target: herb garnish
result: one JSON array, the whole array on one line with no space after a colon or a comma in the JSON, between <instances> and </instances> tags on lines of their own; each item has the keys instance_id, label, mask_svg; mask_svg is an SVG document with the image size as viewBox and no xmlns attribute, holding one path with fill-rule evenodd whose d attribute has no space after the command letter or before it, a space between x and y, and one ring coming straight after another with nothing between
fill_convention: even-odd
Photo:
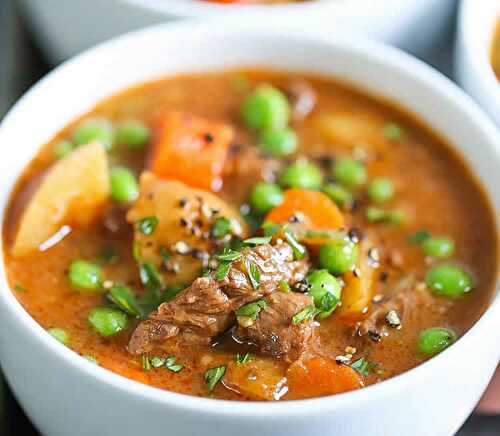
<instances>
[{"instance_id":1,"label":"herb garnish","mask_svg":"<svg viewBox=\"0 0 500 436\"><path fill-rule=\"evenodd\" d=\"M176 357L174 356L170 356L165 359L164 363L166 368L170 371L176 373L180 372L184 367L184 365L174 363L176 362Z\"/></svg>"},{"instance_id":2,"label":"herb garnish","mask_svg":"<svg viewBox=\"0 0 500 436\"><path fill-rule=\"evenodd\" d=\"M307 252L305 247L299 243L293 234L287 226L285 225L283 228L284 235L286 240L288 243L292 248L295 259L299 260L304 258Z\"/></svg>"},{"instance_id":3,"label":"herb garnish","mask_svg":"<svg viewBox=\"0 0 500 436\"><path fill-rule=\"evenodd\" d=\"M258 289L260 282L261 274L260 270L257 265L253 262L252 262L248 260L246 262L245 260L245 265L248 275L249 278L253 288Z\"/></svg>"},{"instance_id":4,"label":"herb garnish","mask_svg":"<svg viewBox=\"0 0 500 436\"><path fill-rule=\"evenodd\" d=\"M303 309L294 315L293 315L292 319L292 323L294 324L298 324L302 322L308 321L313 319L320 311L317 309L312 305L308 305Z\"/></svg>"},{"instance_id":5,"label":"herb garnish","mask_svg":"<svg viewBox=\"0 0 500 436\"><path fill-rule=\"evenodd\" d=\"M161 275L153 264L149 262L143 262L140 266L140 278L143 285L149 290L159 290L163 285L163 281Z\"/></svg>"},{"instance_id":6,"label":"herb garnish","mask_svg":"<svg viewBox=\"0 0 500 436\"><path fill-rule=\"evenodd\" d=\"M239 365L247 363L251 361L251 354L247 352L244 355L236 354L235 359L236 364Z\"/></svg>"},{"instance_id":7,"label":"herb garnish","mask_svg":"<svg viewBox=\"0 0 500 436\"><path fill-rule=\"evenodd\" d=\"M217 367L216 367L206 370L204 376L206 384L207 387L209 392L212 392L215 387L225 374L227 366L225 365L221 365Z\"/></svg>"},{"instance_id":8,"label":"herb garnish","mask_svg":"<svg viewBox=\"0 0 500 436\"><path fill-rule=\"evenodd\" d=\"M163 366L170 371L176 373L180 371L184 368L184 365L176 364L176 356L170 356L166 358L158 357L159 356L149 357L143 355L141 359L143 370L148 371L153 368L157 369Z\"/></svg>"},{"instance_id":9,"label":"herb garnish","mask_svg":"<svg viewBox=\"0 0 500 436\"><path fill-rule=\"evenodd\" d=\"M249 303L241 307L235 311L235 316L243 316L248 317L254 321L258 319L261 310L266 308L267 304L265 300L261 299L254 302Z\"/></svg>"},{"instance_id":10,"label":"herb garnish","mask_svg":"<svg viewBox=\"0 0 500 436\"><path fill-rule=\"evenodd\" d=\"M412 244L420 244L422 243L431 237L431 236L430 232L426 229L421 229L412 235L408 236L408 241Z\"/></svg>"},{"instance_id":11,"label":"herb garnish","mask_svg":"<svg viewBox=\"0 0 500 436\"><path fill-rule=\"evenodd\" d=\"M211 230L211 234L214 238L218 239L223 237L229 233L230 233L231 227L231 221L228 219L224 217L220 217L216 219L212 225Z\"/></svg>"},{"instance_id":12,"label":"herb garnish","mask_svg":"<svg viewBox=\"0 0 500 436\"><path fill-rule=\"evenodd\" d=\"M274 223L270 221L265 221L262 225L261 227L265 236L271 236L271 237L280 231L282 226L278 224Z\"/></svg>"},{"instance_id":13,"label":"herb garnish","mask_svg":"<svg viewBox=\"0 0 500 436\"><path fill-rule=\"evenodd\" d=\"M237 260L242 257L241 253L235 250L228 248L224 248L222 254L217 255L216 258L220 261L233 261Z\"/></svg>"},{"instance_id":14,"label":"herb garnish","mask_svg":"<svg viewBox=\"0 0 500 436\"><path fill-rule=\"evenodd\" d=\"M26 288L24 287L20 284L15 284L14 286L14 290L17 292L26 292Z\"/></svg>"},{"instance_id":15,"label":"herb garnish","mask_svg":"<svg viewBox=\"0 0 500 436\"><path fill-rule=\"evenodd\" d=\"M127 314L137 317L141 317L143 315L142 311L130 289L124 286L120 285L114 285L110 290L108 294L108 299L116 305L121 310Z\"/></svg>"},{"instance_id":16,"label":"herb garnish","mask_svg":"<svg viewBox=\"0 0 500 436\"><path fill-rule=\"evenodd\" d=\"M153 216L149 216L141 219L137 221L137 225L138 229L142 234L147 235L147 236L152 234L155 230L157 226L159 221L157 217Z\"/></svg>"},{"instance_id":17,"label":"herb garnish","mask_svg":"<svg viewBox=\"0 0 500 436\"><path fill-rule=\"evenodd\" d=\"M291 291L291 288L288 282L287 281L282 279L282 280L279 281L279 287L281 292L287 293Z\"/></svg>"},{"instance_id":18,"label":"herb garnish","mask_svg":"<svg viewBox=\"0 0 500 436\"><path fill-rule=\"evenodd\" d=\"M170 258L172 254L165 246L160 246L159 249L160 254L164 262L167 262Z\"/></svg>"},{"instance_id":19,"label":"herb garnish","mask_svg":"<svg viewBox=\"0 0 500 436\"><path fill-rule=\"evenodd\" d=\"M271 241L272 237L270 236L265 236L263 237L254 237L247 239L246 239L242 242L247 245L260 245L267 244Z\"/></svg>"},{"instance_id":20,"label":"herb garnish","mask_svg":"<svg viewBox=\"0 0 500 436\"><path fill-rule=\"evenodd\" d=\"M216 280L224 280L227 276L231 267L231 262L222 262L218 267L215 273L215 276Z\"/></svg>"},{"instance_id":21,"label":"herb garnish","mask_svg":"<svg viewBox=\"0 0 500 436\"><path fill-rule=\"evenodd\" d=\"M142 367L144 371L149 371L152 367L151 363L150 358L144 355L141 356L141 361Z\"/></svg>"}]
</instances>

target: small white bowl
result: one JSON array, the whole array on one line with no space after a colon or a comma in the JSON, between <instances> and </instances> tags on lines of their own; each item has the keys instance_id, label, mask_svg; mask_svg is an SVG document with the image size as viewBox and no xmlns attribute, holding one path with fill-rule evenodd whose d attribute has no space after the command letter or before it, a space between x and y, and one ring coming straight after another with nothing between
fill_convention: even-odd
<instances>
[{"instance_id":1,"label":"small white bowl","mask_svg":"<svg viewBox=\"0 0 500 436\"><path fill-rule=\"evenodd\" d=\"M500 0L481 0L480 6L478 0L462 0L460 5L455 54L455 75L458 82L467 93L471 95L496 123L500 128L500 83L494 73L491 63L491 51L495 29L500 18Z\"/></svg>"},{"instance_id":2,"label":"small white bowl","mask_svg":"<svg viewBox=\"0 0 500 436\"><path fill-rule=\"evenodd\" d=\"M468 332L447 350L416 368L382 383L349 393L308 400L281 402L234 402L187 396L157 389L129 380L88 362L50 337L25 311L8 287L3 262L0 266L0 352L2 368L12 389L30 417L43 434L54 436L127 436L167 434L178 436L216 435L221 436L324 436L328 434L339 436L449 436L457 430L471 411L487 384L499 360L500 295L495 295L489 309ZM496 128L469 98L447 79L424 64L397 50L372 42L341 35L315 36L284 28L278 30L256 22L215 20L200 24L192 23L157 26L124 36L94 48L53 71L20 99L0 125L0 172L0 218L2 222L9 195L19 174L43 143L69 122L90 109L102 98L137 83L182 72L214 70L252 65L315 73L349 82L361 90L396 103L433 128L464 158L484 188L493 208L500 210L500 137ZM500 229L500 217L497 213L495 226Z\"/></svg>"},{"instance_id":3,"label":"small white bowl","mask_svg":"<svg viewBox=\"0 0 500 436\"><path fill-rule=\"evenodd\" d=\"M279 28L284 21L296 24L298 28L320 29L327 34L340 27L367 35L417 54L424 54L436 39L442 38L453 15L456 0L312 0L302 3L278 5L222 5L199 0L96 0L74 1L46 0L19 0L37 36L38 42L45 50L52 61L57 63L115 35L157 23L189 18L204 18L224 15L228 21L240 17L261 19Z\"/></svg>"}]
</instances>

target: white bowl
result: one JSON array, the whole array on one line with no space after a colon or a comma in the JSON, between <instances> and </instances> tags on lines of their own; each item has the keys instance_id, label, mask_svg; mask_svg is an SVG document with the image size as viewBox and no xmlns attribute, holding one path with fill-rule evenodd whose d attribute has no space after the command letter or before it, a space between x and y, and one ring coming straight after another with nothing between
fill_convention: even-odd
<instances>
[{"instance_id":1,"label":"white bowl","mask_svg":"<svg viewBox=\"0 0 500 436\"><path fill-rule=\"evenodd\" d=\"M39 0L19 0L37 36L38 42L46 51L52 61L58 62L115 35L156 23L188 18L212 17L216 15L223 15L230 19L241 16L248 18L255 15L279 28L284 20L295 23L299 28L321 28L326 34L339 27L359 32L418 54L424 54L435 40L442 38L451 21L455 0L312 0L308 2L286 5L262 6L220 5L199 0L87 0L83 1Z\"/></svg>"},{"instance_id":2,"label":"white bowl","mask_svg":"<svg viewBox=\"0 0 500 436\"><path fill-rule=\"evenodd\" d=\"M412 370L379 384L358 391L310 400L268 403L260 402L233 402L187 396L157 389L123 378L88 362L54 340L28 315L8 288L4 268L0 265L0 352L2 368L16 396L38 428L49 436L135 436L142 434L245 436L323 436L329 434L337 436L449 436L456 430L471 411L487 384L499 360L500 296L496 295L486 313L457 343L436 357ZM192 23L157 26L124 36L93 49L56 69L26 94L12 109L0 126L0 175L0 211L4 212L8 197L19 174L43 143L71 120L92 108L100 99L139 82L182 72L216 70L239 66L254 65L317 73L347 81L366 92L397 103L434 128L464 157L484 187L495 211L500 209L500 141L497 130L470 99L448 80L424 64L397 50L376 43L338 35L321 36L305 35L297 30L273 29L254 22L217 20L200 24ZM495 225L500 229L499 214Z\"/></svg>"},{"instance_id":3,"label":"white bowl","mask_svg":"<svg viewBox=\"0 0 500 436\"><path fill-rule=\"evenodd\" d=\"M455 51L455 75L458 82L482 107L496 123L500 128L500 83L494 73L490 57L495 28L500 16L500 0L482 0L479 6L477 0L462 0L460 4L457 37Z\"/></svg>"}]
</instances>

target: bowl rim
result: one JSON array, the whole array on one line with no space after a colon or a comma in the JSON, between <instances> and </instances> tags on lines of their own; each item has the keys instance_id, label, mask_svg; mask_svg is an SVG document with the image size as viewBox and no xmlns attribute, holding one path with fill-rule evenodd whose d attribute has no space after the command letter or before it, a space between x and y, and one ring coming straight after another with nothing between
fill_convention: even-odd
<instances>
[{"instance_id":1,"label":"bowl rim","mask_svg":"<svg viewBox=\"0 0 500 436\"><path fill-rule=\"evenodd\" d=\"M186 409L194 412L222 416L255 416L271 418L280 415L303 414L308 410L320 408L325 409L339 407L346 404L356 404L361 401L376 401L382 397L381 393L398 391L407 386L412 379L428 377L458 346L469 347L482 332L481 328L493 319L500 319L500 296L497 271L496 291L488 308L471 328L452 346L438 355L412 369L380 383L357 390L335 395L310 399L278 402L268 402L219 400L182 394L156 388L121 376L93 364L52 338L29 314L22 306L9 286L4 269L2 240L0 244L0 309L8 312L38 343L75 370L125 394L134 395L161 405ZM157 38L195 30L209 33L218 22L224 23L220 31L228 35L249 32L262 38L266 35L290 38L334 50L349 50L350 55L364 58L369 63L379 63L428 87L441 99L447 100L449 104L461 110L471 119L471 123L480 126L489 140L485 143L500 162L500 137L496 128L471 99L446 77L421 61L395 48L370 40L350 35L305 34L299 29L277 29L257 21L238 20L228 23L222 19L213 19L202 22L185 22L155 25L120 36L98 45L63 63L29 89L9 111L0 124L0 138L4 128L22 109L26 102L37 98L37 93L53 88L59 77L80 63L87 62L98 54L111 52L119 47L126 47L130 41L153 36ZM5 209L0 214L0 220L3 227Z\"/></svg>"},{"instance_id":2,"label":"bowl rim","mask_svg":"<svg viewBox=\"0 0 500 436\"><path fill-rule=\"evenodd\" d=\"M477 8L477 1L471 0L462 0L459 8L458 29L458 37L460 38L465 56L462 61L470 64L469 66L473 72L475 82L480 88L481 98L487 99L492 106L496 106L500 113L500 83L494 72L491 62L491 51L495 29L500 20L500 4L494 0L483 0L488 3L488 8ZM487 29L488 35L486 42L480 40L477 29L483 26L484 17L487 11L496 9L497 17Z\"/></svg>"}]
</instances>

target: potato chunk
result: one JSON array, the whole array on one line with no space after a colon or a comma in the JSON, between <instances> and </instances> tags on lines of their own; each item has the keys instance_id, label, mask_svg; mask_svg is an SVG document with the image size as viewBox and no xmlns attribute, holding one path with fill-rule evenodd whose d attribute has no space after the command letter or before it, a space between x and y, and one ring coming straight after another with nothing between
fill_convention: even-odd
<instances>
[{"instance_id":1,"label":"potato chunk","mask_svg":"<svg viewBox=\"0 0 500 436\"><path fill-rule=\"evenodd\" d=\"M279 400L287 391L285 373L280 363L271 359L265 359L252 356L250 362L241 364L230 362L227 369L224 379L224 383L228 388L248 397L253 400Z\"/></svg>"},{"instance_id":2,"label":"potato chunk","mask_svg":"<svg viewBox=\"0 0 500 436\"><path fill-rule=\"evenodd\" d=\"M97 142L93 142L78 148L66 157L56 162L49 170L29 200L22 214L12 250L13 256L23 256L38 249L41 244L46 241L58 231L63 224L83 226L91 222L101 211L109 196L109 181L107 156L103 147Z\"/></svg>"},{"instance_id":3,"label":"potato chunk","mask_svg":"<svg viewBox=\"0 0 500 436\"><path fill-rule=\"evenodd\" d=\"M230 220L232 234L242 237L247 236L247 228L238 211L210 192L189 187L178 181L161 179L150 172L146 172L141 175L139 197L127 215L127 221L135 226L134 238L140 261L152 263L160 272L166 284L188 284L200 274L200 269L208 263L208 258L217 248L218 241L211 237L210 231L213 224L218 218ZM146 234L140 229L140 220L151 218L158 222L153 232Z\"/></svg>"}]
</instances>

